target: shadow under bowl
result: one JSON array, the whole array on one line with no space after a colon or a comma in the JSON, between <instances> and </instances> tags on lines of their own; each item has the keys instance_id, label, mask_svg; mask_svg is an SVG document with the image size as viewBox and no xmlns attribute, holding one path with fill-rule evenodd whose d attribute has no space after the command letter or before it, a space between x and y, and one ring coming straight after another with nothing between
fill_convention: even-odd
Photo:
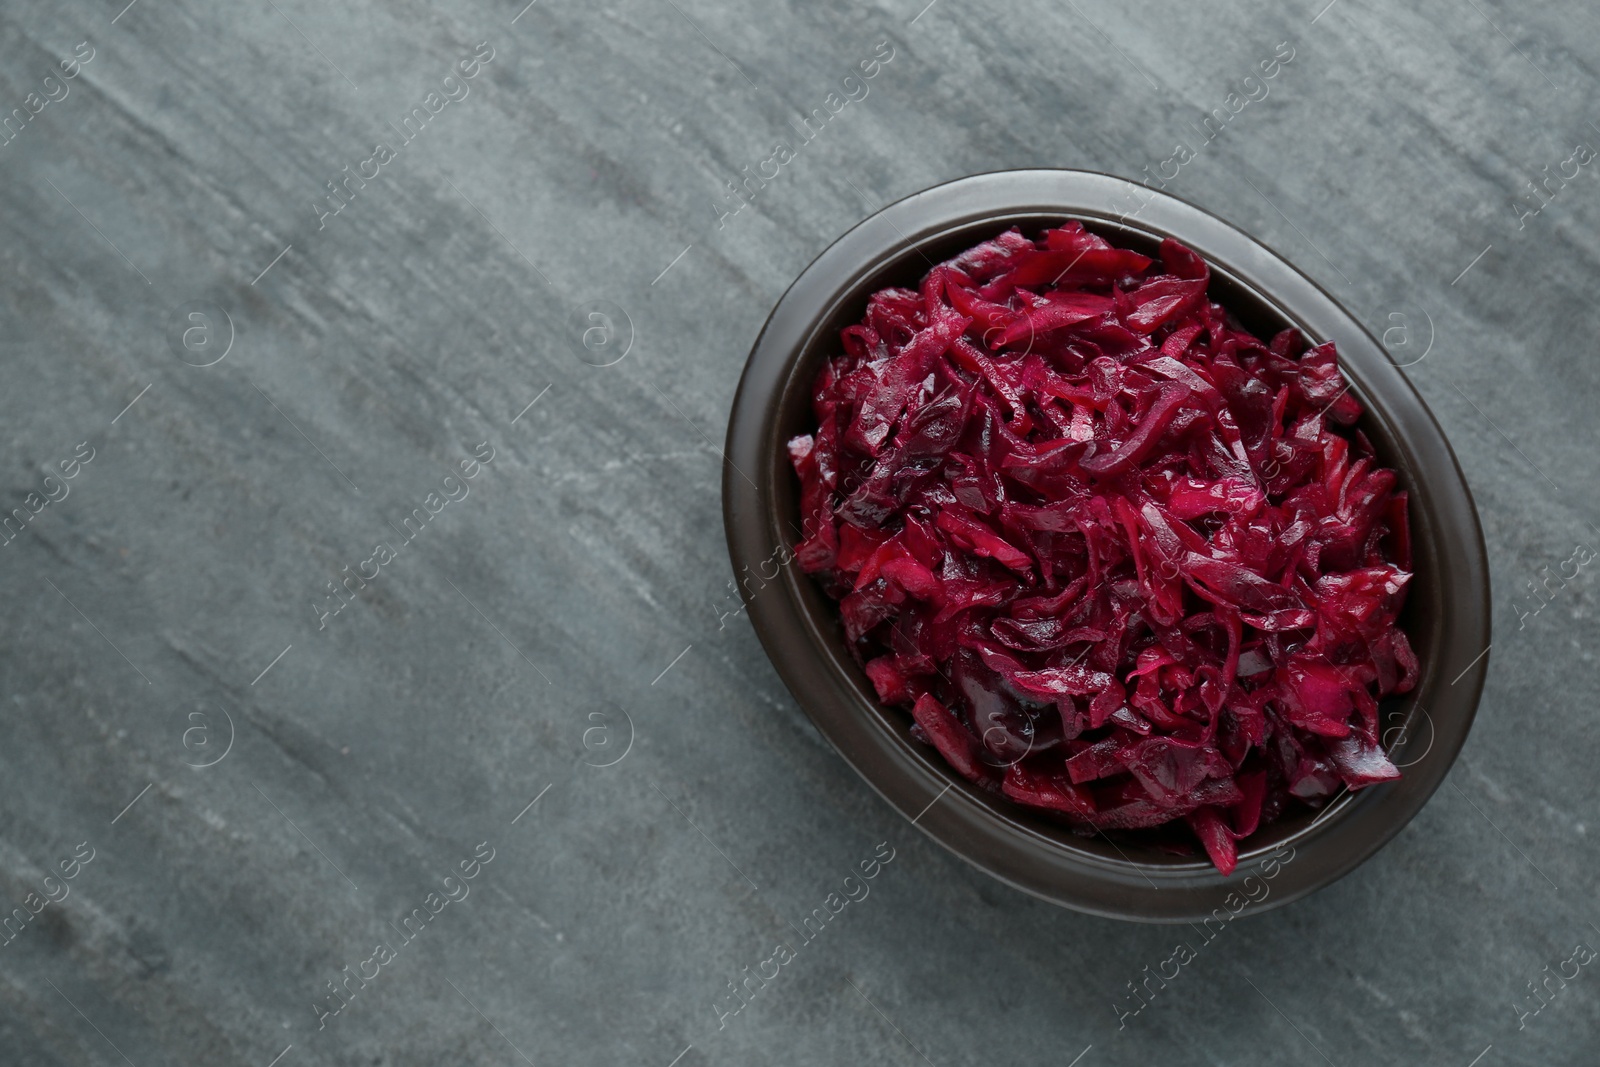
<instances>
[{"instance_id":1,"label":"shadow under bowl","mask_svg":"<svg viewBox=\"0 0 1600 1067\"><path fill-rule=\"evenodd\" d=\"M1142 922L1183 922L1236 913L1247 898L1253 912L1282 905L1332 883L1375 853L1420 810L1447 774L1469 732L1487 669L1490 626L1488 566L1479 523L1467 485L1442 431L1399 366L1356 318L1310 279L1252 237L1195 206L1108 175L1072 170L1020 170L979 175L940 185L896 202L856 225L807 267L775 306L752 350L732 406L723 475L724 522L730 553L755 630L779 674L816 727L867 783L928 836L981 870L1032 895L1082 912ZM849 652L836 605L797 567L785 566L800 531L799 486L786 454L787 439L814 428L809 391L822 361L839 353L838 331L861 318L869 294L890 285L914 287L930 267L1014 225L1030 236L1072 218L1119 246L1151 255L1167 235L1200 252L1212 267L1211 297L1263 338L1292 325L1314 344L1332 340L1364 415L1358 424L1409 495L1414 575L1401 621L1423 668L1415 690L1380 706L1385 747L1404 774L1401 780L1341 795L1319 812L1291 813L1241 843L1238 868L1225 878L1203 856L1179 857L1129 838L1082 837L1059 823L973 786L953 771L936 751L911 739L909 710L884 707Z\"/></svg>"}]
</instances>

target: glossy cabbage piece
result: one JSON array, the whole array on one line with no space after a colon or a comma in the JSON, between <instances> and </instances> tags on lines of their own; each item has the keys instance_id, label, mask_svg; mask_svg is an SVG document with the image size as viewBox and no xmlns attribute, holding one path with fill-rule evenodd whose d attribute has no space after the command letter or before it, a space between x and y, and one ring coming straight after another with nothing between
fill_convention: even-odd
<instances>
[{"instance_id":1,"label":"glossy cabbage piece","mask_svg":"<svg viewBox=\"0 0 1600 1067\"><path fill-rule=\"evenodd\" d=\"M1222 873L1232 872L1240 844L1291 810L1323 807L1337 794L1399 777L1380 744L1379 699L1413 688L1420 665L1397 621L1411 575L1406 496L1354 426L1361 413L1329 343L1311 347L1293 330L1262 341L1208 299L1209 267L1192 251L1169 238L1153 261L1069 223L1031 239L1012 229L933 268L917 288L878 291L813 384L814 430L788 443L799 484L803 530L795 558L838 603L845 636L884 704L910 710L914 734L968 781L1083 832L1146 835L1154 845L1203 850Z\"/></svg>"}]
</instances>

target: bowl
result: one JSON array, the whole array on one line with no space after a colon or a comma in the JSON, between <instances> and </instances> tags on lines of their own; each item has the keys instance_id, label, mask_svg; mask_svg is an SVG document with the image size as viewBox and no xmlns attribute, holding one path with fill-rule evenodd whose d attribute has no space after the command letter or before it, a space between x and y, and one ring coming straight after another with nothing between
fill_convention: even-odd
<instances>
[{"instance_id":1,"label":"bowl","mask_svg":"<svg viewBox=\"0 0 1600 1067\"><path fill-rule=\"evenodd\" d=\"M1203 209L1112 176L1084 171L1039 169L982 174L940 185L891 204L845 233L804 270L778 302L753 346L732 407L723 470L724 523L731 558L754 629L779 674L819 731L862 778L920 831L987 874L1041 899L1095 915L1147 922L1191 922L1280 906L1315 891L1351 871L1396 835L1441 784L1469 732L1487 669L1490 628L1488 567L1478 517L1456 458L1426 405L1385 349L1338 301L1262 243ZM1294 325L1314 344L1332 340L1364 414L1359 424L1410 497L1415 577L1400 621L1418 654L1422 672L1414 691L1381 705L1385 747L1404 775L1397 781L1342 794L1319 812L1289 815L1242 843L1235 872L1224 877L1204 858L1173 855L1127 840L1085 836L967 783L931 748L911 739L909 710L883 707L847 647L835 604L789 559L800 528L798 483L784 449L789 437L812 429L808 392L822 360L838 352L838 330L860 318L869 293L889 285L914 286L930 266L1014 225L1029 235L1071 219L1123 247L1149 253L1168 235L1198 251L1212 266L1211 296L1260 336Z\"/></svg>"}]
</instances>

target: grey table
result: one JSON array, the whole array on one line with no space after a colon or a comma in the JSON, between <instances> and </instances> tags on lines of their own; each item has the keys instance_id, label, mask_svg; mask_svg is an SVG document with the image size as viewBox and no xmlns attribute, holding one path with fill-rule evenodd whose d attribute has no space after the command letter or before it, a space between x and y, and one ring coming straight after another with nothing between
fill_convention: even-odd
<instances>
[{"instance_id":1,"label":"grey table","mask_svg":"<svg viewBox=\"0 0 1600 1067\"><path fill-rule=\"evenodd\" d=\"M0 1064L811 1064L1594 1064L1600 980L1571 959L1599 941L1593 567L1534 600L1529 587L1596 540L1594 294L1600 205L1593 158L1600 11L1575 1L1530 7L1489 0L1264 4L722 3L706 0L373 3L15 0L0 15L3 503L15 511L0 556L0 902L13 917L0 953ZM877 799L821 741L778 681L732 595L720 522L718 446L744 353L786 283L837 234L893 198L974 171L1044 164L1148 175L1280 248L1385 336L1447 429L1477 496L1492 557L1496 634L1486 698L1465 755L1424 813L1375 859L1310 900L1230 925L1135 1015L1128 990L1191 933L1082 917L1023 897L948 856ZM809 942L795 929L875 855L878 875ZM743 208L727 183L778 170Z\"/></svg>"}]
</instances>

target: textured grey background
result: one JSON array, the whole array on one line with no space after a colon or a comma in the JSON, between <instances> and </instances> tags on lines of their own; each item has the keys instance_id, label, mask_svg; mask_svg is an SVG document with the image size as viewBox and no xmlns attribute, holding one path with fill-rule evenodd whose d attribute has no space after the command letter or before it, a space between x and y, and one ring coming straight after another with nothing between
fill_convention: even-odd
<instances>
[{"instance_id":1,"label":"textured grey background","mask_svg":"<svg viewBox=\"0 0 1600 1067\"><path fill-rule=\"evenodd\" d=\"M938 0L868 4L678 0L490 2L11 0L0 13L0 114L20 107L81 40L95 57L0 153L3 503L17 508L82 441L95 457L0 553L0 903L15 909L84 841L95 857L0 953L0 1065L610 1064L1187 1064L1594 1064L1600 979L1584 969L1535 1016L1529 988L1584 943L1597 945L1595 575L1587 569L1524 620L1516 596L1596 533L1594 305L1600 197L1592 164L1520 227L1513 198L1587 142L1600 60L1600 10L1573 0L1535 7L1491 0L1213 4ZM1187 932L1087 918L1027 899L951 859L884 805L822 744L776 678L728 590L716 449L745 352L785 284L834 237L883 203L937 182L996 167L1070 165L1141 176L1285 40L1296 57L1168 187L1262 237L1334 292L1404 355L1460 456L1480 506L1493 566L1496 643L1479 723L1448 783L1399 839L1355 873L1307 901L1234 923L1121 1031L1112 1005ZM883 841L896 852L870 889L720 1030L715 1004ZM717 225L723 183L754 167L884 39L895 57L747 209ZM483 40L494 59L320 231L314 202ZM495 458L324 630L314 605L483 441ZM483 841L495 859L322 1030L313 1006ZM572 317L598 300L624 309L633 345L614 367L588 366ZM236 335L225 359L202 370L178 359L185 315L209 299L227 311Z\"/></svg>"}]
</instances>

